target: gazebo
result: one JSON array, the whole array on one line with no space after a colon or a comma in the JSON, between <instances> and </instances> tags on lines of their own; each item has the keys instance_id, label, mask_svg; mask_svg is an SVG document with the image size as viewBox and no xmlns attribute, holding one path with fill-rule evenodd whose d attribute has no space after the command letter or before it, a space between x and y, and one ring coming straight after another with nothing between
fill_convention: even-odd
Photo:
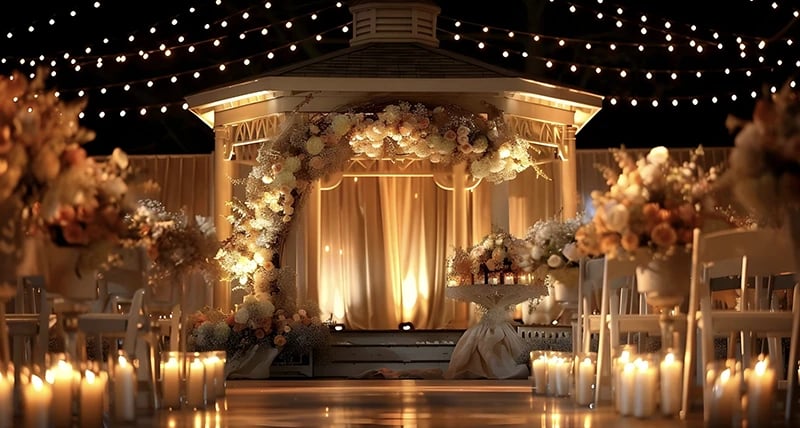
<instances>
[{"instance_id":1,"label":"gazebo","mask_svg":"<svg viewBox=\"0 0 800 428\"><path fill-rule=\"evenodd\" d=\"M243 81L187 96L190 110L214 130L215 140L214 163L215 172L214 215L219 236L223 238L230 234L227 202L236 194L231 180L256 162L258 147L274 138L292 113L328 112L371 101L404 99L416 102L453 104L477 114L486 114L493 107L502 111L505 123L516 135L533 142L543 150L536 155L539 162L557 162L552 171L553 192L564 216L575 215L578 205L575 157L575 135L601 108L602 96L525 77L521 74L440 48L436 33L439 8L434 2L422 0L368 0L353 3L350 9L353 15L352 36L350 47ZM439 185L451 189L454 207L465 206L467 191L471 184L462 164L444 166L412 158L374 159L354 158L341 168L343 174L351 176L412 175L432 175ZM508 224L508 184L500 182L492 190L492 223L501 226ZM456 215L453 245L466 246L466 219ZM228 306L230 291L223 287L215 293L216 306ZM309 205L319 196L311 194Z\"/></svg>"}]
</instances>

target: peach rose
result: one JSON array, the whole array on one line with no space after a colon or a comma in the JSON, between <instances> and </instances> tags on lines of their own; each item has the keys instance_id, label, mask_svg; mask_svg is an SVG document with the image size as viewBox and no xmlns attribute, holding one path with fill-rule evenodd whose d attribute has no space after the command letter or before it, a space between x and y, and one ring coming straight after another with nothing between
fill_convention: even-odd
<instances>
[{"instance_id":1,"label":"peach rose","mask_svg":"<svg viewBox=\"0 0 800 428\"><path fill-rule=\"evenodd\" d=\"M620 235L615 233L607 234L601 237L599 245L601 251L607 254L612 253L616 251L620 244Z\"/></svg>"},{"instance_id":2,"label":"peach rose","mask_svg":"<svg viewBox=\"0 0 800 428\"><path fill-rule=\"evenodd\" d=\"M275 345L275 346L282 347L286 345L287 341L286 337L282 335L276 335L273 341Z\"/></svg>"},{"instance_id":3,"label":"peach rose","mask_svg":"<svg viewBox=\"0 0 800 428\"><path fill-rule=\"evenodd\" d=\"M639 239L638 235L632 232L628 231L622 236L621 240L621 244L624 249L629 252L635 251L639 246Z\"/></svg>"},{"instance_id":4,"label":"peach rose","mask_svg":"<svg viewBox=\"0 0 800 428\"><path fill-rule=\"evenodd\" d=\"M655 226L651 232L651 238L654 243L658 246L664 248L669 247L673 245L677 242L677 234L674 228L665 222L662 222Z\"/></svg>"}]
</instances>

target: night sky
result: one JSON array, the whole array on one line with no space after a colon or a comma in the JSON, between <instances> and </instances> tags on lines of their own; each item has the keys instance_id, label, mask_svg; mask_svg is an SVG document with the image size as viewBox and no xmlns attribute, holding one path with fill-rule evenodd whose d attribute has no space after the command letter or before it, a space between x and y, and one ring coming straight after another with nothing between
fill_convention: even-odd
<instances>
[{"instance_id":1,"label":"night sky","mask_svg":"<svg viewBox=\"0 0 800 428\"><path fill-rule=\"evenodd\" d=\"M732 141L723 125L727 114L748 115L754 102L751 94L786 82L798 68L796 12L784 1L776 8L765 0L730 0L725 2L606 0L510 0L487 2L438 0L442 10L438 23L441 47L542 80L554 82L607 96L605 107L578 135L578 148L629 146L728 146ZM44 64L57 75L48 79L48 85L61 91L63 99L74 99L82 89L88 102L84 124L99 134L87 147L94 154L106 154L117 145L132 154L209 153L213 146L213 132L180 105L187 95L260 74L348 46L350 35L341 30L351 20L347 2L278 0L270 2L226 0L107 2L103 1L17 2L0 16L0 71L8 75L14 69L29 73ZM707 6L725 4L725 11Z\"/></svg>"}]
</instances>

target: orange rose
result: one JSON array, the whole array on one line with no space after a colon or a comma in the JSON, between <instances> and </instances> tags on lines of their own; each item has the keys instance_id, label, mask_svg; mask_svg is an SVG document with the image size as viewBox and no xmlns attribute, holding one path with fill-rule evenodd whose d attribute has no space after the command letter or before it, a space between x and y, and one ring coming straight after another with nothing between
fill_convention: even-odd
<instances>
[{"instance_id":1,"label":"orange rose","mask_svg":"<svg viewBox=\"0 0 800 428\"><path fill-rule=\"evenodd\" d=\"M621 240L621 244L624 249L629 252L635 251L639 246L639 239L638 235L632 232L628 231L622 236Z\"/></svg>"},{"instance_id":2,"label":"orange rose","mask_svg":"<svg viewBox=\"0 0 800 428\"><path fill-rule=\"evenodd\" d=\"M276 346L280 347L284 346L287 342L287 339L282 335L276 335L273 341L275 345Z\"/></svg>"},{"instance_id":3,"label":"orange rose","mask_svg":"<svg viewBox=\"0 0 800 428\"><path fill-rule=\"evenodd\" d=\"M677 242L677 234L675 230L667 222L662 222L655 226L651 232L651 238L654 243L658 246L664 248L669 247L673 245Z\"/></svg>"},{"instance_id":4,"label":"orange rose","mask_svg":"<svg viewBox=\"0 0 800 428\"><path fill-rule=\"evenodd\" d=\"M612 234L606 234L601 237L600 242L600 248L602 252L607 254L612 253L616 251L620 244L620 235L614 233Z\"/></svg>"},{"instance_id":5,"label":"orange rose","mask_svg":"<svg viewBox=\"0 0 800 428\"><path fill-rule=\"evenodd\" d=\"M254 333L255 337L260 340L261 339L263 339L266 335L265 331L263 329L259 328L254 331Z\"/></svg>"},{"instance_id":6,"label":"orange rose","mask_svg":"<svg viewBox=\"0 0 800 428\"><path fill-rule=\"evenodd\" d=\"M672 215L670 211L665 209L660 209L658 212L658 218L659 222L670 222L672 217Z\"/></svg>"},{"instance_id":7,"label":"orange rose","mask_svg":"<svg viewBox=\"0 0 800 428\"><path fill-rule=\"evenodd\" d=\"M658 220L659 208L658 204L654 203L648 203L643 206L642 211L643 215L648 223L651 222L655 223Z\"/></svg>"}]
</instances>

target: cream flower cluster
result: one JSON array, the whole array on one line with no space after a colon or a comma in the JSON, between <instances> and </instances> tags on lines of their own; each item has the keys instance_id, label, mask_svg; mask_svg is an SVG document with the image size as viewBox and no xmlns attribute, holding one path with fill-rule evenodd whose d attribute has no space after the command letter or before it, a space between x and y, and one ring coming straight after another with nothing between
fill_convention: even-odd
<instances>
[{"instance_id":1,"label":"cream flower cluster","mask_svg":"<svg viewBox=\"0 0 800 428\"><path fill-rule=\"evenodd\" d=\"M414 157L444 164L467 162L469 172L476 178L497 182L514 178L520 171L536 166L530 155L537 151L533 143L515 137L505 128L501 113L495 111L489 119L450 106L428 106L401 101L384 105L367 105L344 112L309 115L300 114L290 117L284 129L276 139L260 146L256 164L246 180L246 200L230 202L234 214L228 218L233 225L233 236L224 242L218 257L228 279L236 281L243 288L255 287L257 278L268 278L293 220L311 183L341 168L354 156L382 159ZM269 253L257 260L257 252L266 249ZM492 260L487 263L495 268L499 261Z\"/></svg>"},{"instance_id":2,"label":"cream flower cluster","mask_svg":"<svg viewBox=\"0 0 800 428\"><path fill-rule=\"evenodd\" d=\"M575 239L575 234L583 222L578 217L564 220L556 218L545 220L540 220L530 227L524 239L530 243L531 249L531 258L537 269L542 266L546 269L557 269L576 265L580 257Z\"/></svg>"},{"instance_id":3,"label":"cream flower cluster","mask_svg":"<svg viewBox=\"0 0 800 428\"><path fill-rule=\"evenodd\" d=\"M604 254L611 258L630 256L640 248L649 249L655 256L666 257L680 249L687 250L691 244L693 229L701 226L708 209L704 206L705 198L717 176L715 167L705 172L696 161L702 154L701 148L694 152L690 161L680 163L673 159L666 147L654 147L646 156L635 160L623 148L614 152L620 171L608 168L603 171L609 185L608 191L593 191L591 195L595 213L590 223L582 226L575 234L582 253L593 255Z\"/></svg>"}]
</instances>

